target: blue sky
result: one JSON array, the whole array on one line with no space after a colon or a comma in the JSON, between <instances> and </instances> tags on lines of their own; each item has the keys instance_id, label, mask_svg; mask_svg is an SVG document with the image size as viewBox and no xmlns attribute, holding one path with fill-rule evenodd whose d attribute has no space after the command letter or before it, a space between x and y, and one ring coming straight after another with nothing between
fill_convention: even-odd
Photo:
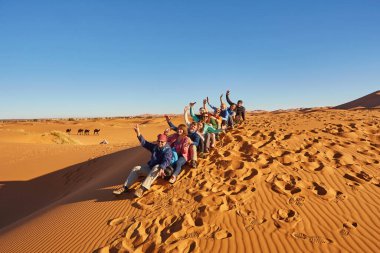
<instances>
[{"instance_id":1,"label":"blue sky","mask_svg":"<svg viewBox=\"0 0 380 253\"><path fill-rule=\"evenodd\" d=\"M233 1L191 1L141 0L35 1L0 0L0 118L15 118L113 116L131 115L145 113L180 113L188 102L197 101L199 105L203 97L209 96L212 103L217 104L219 95L230 88L232 100L242 99L248 109L264 109L268 110L341 104L380 89L380 0L351 0Z\"/></svg>"}]
</instances>

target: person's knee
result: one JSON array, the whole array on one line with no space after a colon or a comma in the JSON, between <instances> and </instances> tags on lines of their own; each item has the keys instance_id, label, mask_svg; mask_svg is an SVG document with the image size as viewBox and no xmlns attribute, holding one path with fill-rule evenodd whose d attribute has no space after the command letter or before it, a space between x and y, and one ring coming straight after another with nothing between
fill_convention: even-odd
<instances>
[{"instance_id":1,"label":"person's knee","mask_svg":"<svg viewBox=\"0 0 380 253\"><path fill-rule=\"evenodd\" d=\"M141 166L135 166L132 170L132 172L137 172L141 170Z\"/></svg>"},{"instance_id":2,"label":"person's knee","mask_svg":"<svg viewBox=\"0 0 380 253\"><path fill-rule=\"evenodd\" d=\"M151 170L152 172L156 172L160 169L159 165L155 165Z\"/></svg>"}]
</instances>

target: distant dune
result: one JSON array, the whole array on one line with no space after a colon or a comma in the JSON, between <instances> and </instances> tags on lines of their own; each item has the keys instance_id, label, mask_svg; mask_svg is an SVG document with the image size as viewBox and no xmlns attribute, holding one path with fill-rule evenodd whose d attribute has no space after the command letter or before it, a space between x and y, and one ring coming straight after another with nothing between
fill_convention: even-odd
<instances>
[{"instance_id":1,"label":"distant dune","mask_svg":"<svg viewBox=\"0 0 380 253\"><path fill-rule=\"evenodd\" d=\"M334 107L334 109L345 109L364 108L380 108L380 90L379 90L372 93L352 101Z\"/></svg>"}]
</instances>

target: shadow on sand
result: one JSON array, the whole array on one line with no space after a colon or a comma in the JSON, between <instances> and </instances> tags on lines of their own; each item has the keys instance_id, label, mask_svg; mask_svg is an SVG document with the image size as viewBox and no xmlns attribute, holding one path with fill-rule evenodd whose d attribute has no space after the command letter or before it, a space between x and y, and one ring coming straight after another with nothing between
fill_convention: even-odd
<instances>
[{"instance_id":1,"label":"shadow on sand","mask_svg":"<svg viewBox=\"0 0 380 253\"><path fill-rule=\"evenodd\" d=\"M122 185L124 181L133 167L140 164L144 164L148 161L150 154L143 147L135 147L113 153L70 166L62 169L27 181L4 181L0 182L0 202L2 206L7 208L0 208L0 233L9 225L46 207L64 202L65 203L72 203L92 200L98 202L119 201L133 198L133 191L117 197L112 194L113 190ZM167 184L165 180L160 179L154 184Z\"/></svg>"}]
</instances>

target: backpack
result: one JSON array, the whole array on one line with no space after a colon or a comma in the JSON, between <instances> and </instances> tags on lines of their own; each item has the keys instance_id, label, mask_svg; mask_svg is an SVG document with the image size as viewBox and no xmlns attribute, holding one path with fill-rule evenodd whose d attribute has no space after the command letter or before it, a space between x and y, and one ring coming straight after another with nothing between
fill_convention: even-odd
<instances>
[{"instance_id":1,"label":"backpack","mask_svg":"<svg viewBox=\"0 0 380 253\"><path fill-rule=\"evenodd\" d=\"M178 155L174 147L172 148L170 149L172 149L172 153L173 153L171 161L171 165L175 163L178 159Z\"/></svg>"},{"instance_id":2,"label":"backpack","mask_svg":"<svg viewBox=\"0 0 380 253\"><path fill-rule=\"evenodd\" d=\"M174 147L173 148L169 147L165 147L164 151L165 150L169 148L172 150L172 157L170 163L170 165L173 165L178 159L178 155ZM156 146L155 148L157 148Z\"/></svg>"}]
</instances>

